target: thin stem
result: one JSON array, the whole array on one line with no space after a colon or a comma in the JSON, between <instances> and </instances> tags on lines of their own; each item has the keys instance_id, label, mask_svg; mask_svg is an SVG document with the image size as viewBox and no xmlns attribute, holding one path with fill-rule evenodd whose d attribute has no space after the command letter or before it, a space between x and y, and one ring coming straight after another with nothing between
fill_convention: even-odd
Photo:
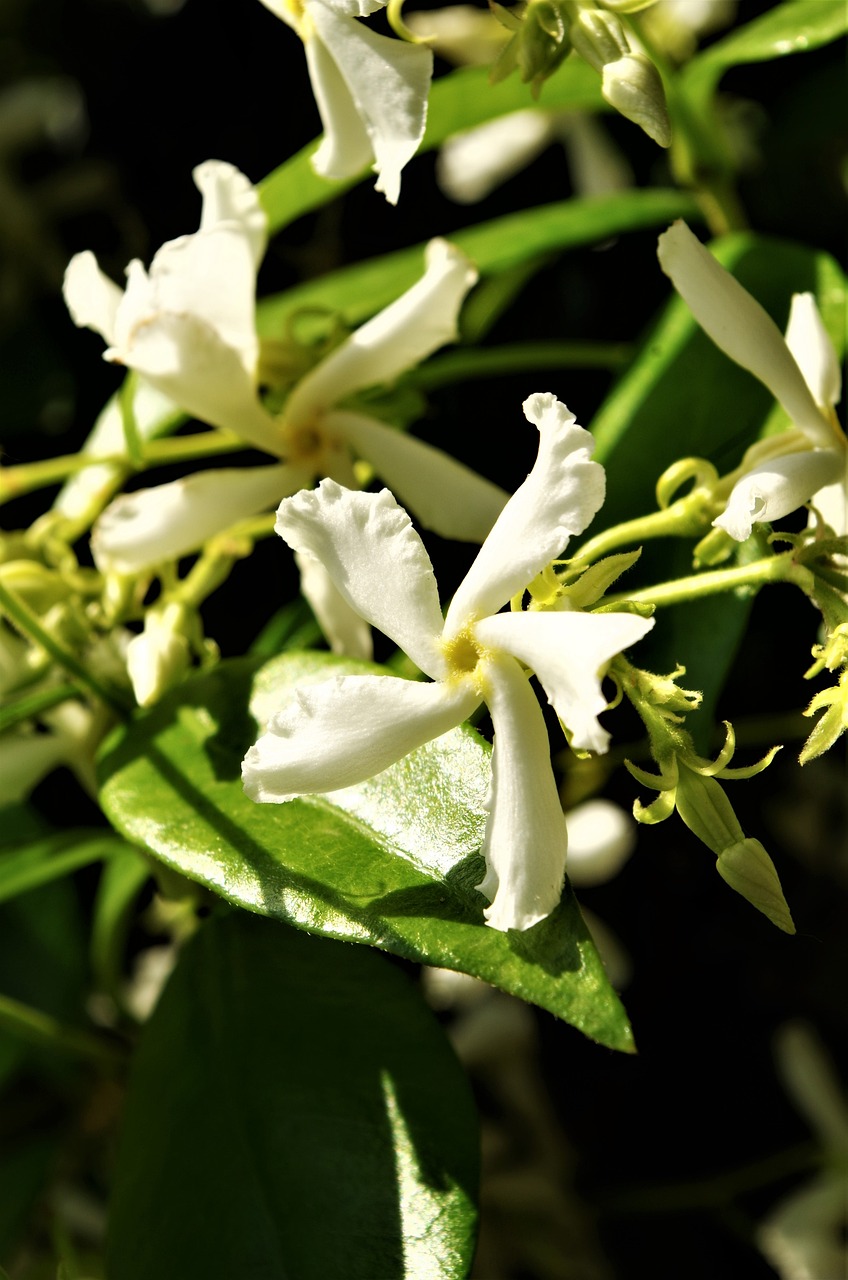
<instances>
[{"instance_id":1,"label":"thin stem","mask_svg":"<svg viewBox=\"0 0 848 1280\"><path fill-rule=\"evenodd\" d=\"M38 716L43 712L78 696L77 686L70 684L62 684L20 696L0 708L0 734L22 721Z\"/></svg>"},{"instance_id":2,"label":"thin stem","mask_svg":"<svg viewBox=\"0 0 848 1280\"><path fill-rule=\"evenodd\" d=\"M0 581L0 607L21 631L48 653L71 676L119 715L123 717L128 709L126 703L118 692L101 683L83 663L43 627L37 616L16 594Z\"/></svg>"},{"instance_id":3,"label":"thin stem","mask_svg":"<svg viewBox=\"0 0 848 1280\"><path fill-rule=\"evenodd\" d=\"M638 603L647 603L661 607L699 599L715 594L747 587L756 587L772 582L793 582L804 590L811 574L792 560L792 552L739 566L707 572L606 598L609 603L617 603L629 600Z\"/></svg>"},{"instance_id":4,"label":"thin stem","mask_svg":"<svg viewBox=\"0 0 848 1280\"><path fill-rule=\"evenodd\" d=\"M135 469L125 454L99 455L92 453L76 453L8 467L0 467L0 504L38 489L61 483L69 477L90 467L99 466L111 466L123 469L127 475ZM203 431L192 435L143 441L140 469L158 465L186 461L244 450L245 442L228 433L217 431Z\"/></svg>"},{"instance_id":5,"label":"thin stem","mask_svg":"<svg viewBox=\"0 0 848 1280\"><path fill-rule=\"evenodd\" d=\"M622 546L638 544L655 538L667 536L696 537L708 527L709 517L704 511L702 506L691 494L673 503L667 508L615 525L592 538L577 550L575 563L594 562Z\"/></svg>"},{"instance_id":6,"label":"thin stem","mask_svg":"<svg viewBox=\"0 0 848 1280\"><path fill-rule=\"evenodd\" d=\"M174 591L168 593L168 598L196 608L225 581L236 559L240 558L245 553L234 549L234 545L246 540L252 543L261 538L270 536L274 531L275 513L270 513L245 520L223 533L216 536L207 546L186 577Z\"/></svg>"},{"instance_id":7,"label":"thin stem","mask_svg":"<svg viewBox=\"0 0 848 1280\"><path fill-rule=\"evenodd\" d=\"M94 1034L64 1025L53 1017L7 996L0 994L0 1028L30 1043L94 1062L102 1066L111 1068L125 1064L127 1056L123 1049Z\"/></svg>"}]
</instances>

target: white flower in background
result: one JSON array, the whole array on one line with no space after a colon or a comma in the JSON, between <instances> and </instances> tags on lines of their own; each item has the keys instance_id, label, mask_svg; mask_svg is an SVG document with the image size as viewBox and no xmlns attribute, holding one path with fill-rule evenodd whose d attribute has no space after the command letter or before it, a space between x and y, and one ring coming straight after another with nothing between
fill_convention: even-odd
<instances>
[{"instance_id":1,"label":"white flower in background","mask_svg":"<svg viewBox=\"0 0 848 1280\"><path fill-rule=\"evenodd\" d=\"M827 1053L811 1029L802 1023L789 1023L779 1029L775 1042L776 1063L788 1093L819 1137L825 1152L826 1167L820 1174L780 1200L757 1229L757 1244L782 1280L838 1280L848 1274L848 1108Z\"/></svg>"},{"instance_id":2,"label":"white flower in background","mask_svg":"<svg viewBox=\"0 0 848 1280\"><path fill-rule=\"evenodd\" d=\"M304 45L312 86L325 134L311 162L319 176L338 180L357 176L371 161L378 176L376 187L392 205L398 202L402 169L414 155L423 137L434 57L429 48L376 34L358 20L384 7L387 0L261 0L264 5L296 31Z\"/></svg>"},{"instance_id":3,"label":"white flower in background","mask_svg":"<svg viewBox=\"0 0 848 1280\"><path fill-rule=\"evenodd\" d=\"M812 501L839 536L847 531L846 496L848 489L848 443L833 411L842 390L838 360L811 294L794 294L785 339L761 306L707 251L683 222L677 222L658 239L660 265L712 341L738 364L752 373L771 391L796 429L753 446L743 461L743 473L731 492L725 512L713 522L739 541L749 537L755 523L776 520Z\"/></svg>"},{"instance_id":4,"label":"white flower in background","mask_svg":"<svg viewBox=\"0 0 848 1280\"><path fill-rule=\"evenodd\" d=\"M576 887L587 887L605 883L618 873L630 857L636 845L636 825L631 816L614 802L600 798L584 801L567 812L569 847L568 873L571 883Z\"/></svg>"},{"instance_id":5,"label":"white flower in background","mask_svg":"<svg viewBox=\"0 0 848 1280\"><path fill-rule=\"evenodd\" d=\"M249 392L270 433L262 447L286 459L283 465L248 469L216 469L117 498L100 516L91 537L97 564L104 571L135 573L198 549L205 541L236 522L277 504L284 497L326 475L355 486L354 455L364 458L414 512L422 524L444 537L481 542L508 498L504 492L446 454L365 414L340 407L357 390L392 380L456 337L459 307L477 275L465 255L442 239L427 245L425 274L403 295L361 327L307 373L293 389L280 416L274 417L259 406L255 382ZM328 585L319 583L319 569L308 578L307 596L335 648L357 625L351 619L339 630L340 607L323 608L332 594ZM186 405L188 400L173 386L173 398ZM362 645L343 651L367 657ZM196 364L188 354L189 384Z\"/></svg>"},{"instance_id":6,"label":"white flower in background","mask_svg":"<svg viewBox=\"0 0 848 1280\"><path fill-rule=\"evenodd\" d=\"M523 664L535 672L575 747L604 752L609 738L596 719L606 706L600 678L610 658L646 634L653 622L625 613L497 612L562 551L571 536L584 530L602 504L605 484L602 466L590 461L591 437L552 395L537 394L525 401L524 413L540 430L539 454L532 472L503 510L454 597L443 623L434 573L422 542L392 495L351 492L329 480L280 504L277 529L294 550L323 564L340 594L361 617L384 632L434 681L431 685L384 676L338 677L298 691L293 702L276 714L242 763L245 790L257 802L280 802L357 784L465 720L483 700L492 715L495 739L489 813L483 845L487 869L480 890L490 902L486 922L498 929L526 929L551 913L560 898L565 868L566 826L551 767L546 727Z\"/></svg>"},{"instance_id":7,"label":"white flower in background","mask_svg":"<svg viewBox=\"0 0 848 1280\"><path fill-rule=\"evenodd\" d=\"M652 43L667 51L679 62L690 58L702 37L727 27L733 22L737 7L737 0L657 0L656 4L645 10L641 17L641 22Z\"/></svg>"},{"instance_id":8,"label":"white flower in background","mask_svg":"<svg viewBox=\"0 0 848 1280\"><path fill-rule=\"evenodd\" d=\"M72 258L65 275L64 296L75 323L96 330L109 344L104 358L136 371L157 390L192 415L268 451L277 452L279 437L274 419L259 402L256 385L259 345L255 323L255 278L267 241L267 220L256 192L246 177L229 164L210 160L194 169L193 177L204 198L199 231L166 243L155 254L148 274L138 259L127 267L127 286L124 292L99 269L94 255L87 251Z\"/></svg>"}]
</instances>

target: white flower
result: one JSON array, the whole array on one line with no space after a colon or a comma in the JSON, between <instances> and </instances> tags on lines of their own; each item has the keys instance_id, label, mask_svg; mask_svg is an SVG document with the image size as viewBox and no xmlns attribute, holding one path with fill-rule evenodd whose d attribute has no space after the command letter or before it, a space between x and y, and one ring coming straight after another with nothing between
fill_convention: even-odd
<instances>
[{"instance_id":1,"label":"white flower","mask_svg":"<svg viewBox=\"0 0 848 1280\"><path fill-rule=\"evenodd\" d=\"M466 719L482 700L487 703L494 725L493 769L483 850L487 869L480 890L491 903L485 918L495 929L527 928L551 913L560 898L565 868L566 826L550 764L547 731L523 664L534 671L575 747L604 751L609 737L596 720L605 707L600 675L611 658L648 632L653 623L626 613L497 613L586 527L604 500L603 467L590 461L591 438L553 396L538 394L525 401L524 412L540 431L539 455L531 474L505 506L443 619L431 563L406 514L387 490L374 495L349 491L330 480L281 503L277 529L295 550L322 563L349 606L396 642L435 683L423 684L385 676L338 677L298 691L294 701L275 715L242 764L245 790L257 802L283 802L305 794L331 791L360 782Z\"/></svg>"},{"instance_id":2,"label":"white flower","mask_svg":"<svg viewBox=\"0 0 848 1280\"><path fill-rule=\"evenodd\" d=\"M357 176L370 161L378 177L376 187L392 205L398 202L401 170L414 155L423 137L434 57L429 48L379 35L357 20L385 6L386 0L262 0L263 4L295 30L303 41L313 90L324 129L324 139L311 161L317 173L325 178L342 179Z\"/></svg>"},{"instance_id":3,"label":"white flower","mask_svg":"<svg viewBox=\"0 0 848 1280\"><path fill-rule=\"evenodd\" d=\"M283 466L237 471L230 469L209 472L119 498L105 510L95 526L93 541L99 566L132 573L194 550L234 521L277 504L282 498L326 474L346 484L354 485L353 454L364 457L413 510L423 525L445 537L481 542L507 500L505 493L444 453L365 414L337 407L359 389L392 380L456 336L459 307L477 275L465 255L442 239L427 245L425 274L397 300L357 330L299 381L276 419L259 406L254 370L249 393L268 430L262 448L287 460ZM188 351L186 395L173 383L170 394L193 412L192 377L197 363ZM195 330L186 330L186 344L190 347ZM237 421L230 420L231 430L240 431ZM245 438L260 444L257 434Z\"/></svg>"},{"instance_id":4,"label":"white flower","mask_svg":"<svg viewBox=\"0 0 848 1280\"><path fill-rule=\"evenodd\" d=\"M278 452L279 437L276 423L257 398L256 376L259 348L255 324L255 283L267 236L267 221L254 188L236 168L221 161L208 161L193 170L194 179L204 198L199 231L164 244L155 255L148 274L137 259L127 267L127 287L124 292L101 272L91 252L75 255L65 273L64 296L75 323L98 331L109 345L104 358L135 370L155 388L192 415L272 453Z\"/></svg>"},{"instance_id":5,"label":"white flower","mask_svg":"<svg viewBox=\"0 0 848 1280\"><path fill-rule=\"evenodd\" d=\"M598 885L612 879L630 857L636 844L636 825L631 816L615 803L599 797L582 802L566 813L569 842L569 878L575 887Z\"/></svg>"},{"instance_id":6,"label":"white flower","mask_svg":"<svg viewBox=\"0 0 848 1280\"><path fill-rule=\"evenodd\" d=\"M761 306L706 250L683 222L677 222L659 238L660 264L706 333L731 359L754 374L770 390L798 430L757 445L747 454L743 475L733 488L724 513L713 522L740 542L749 536L756 521L774 521L812 500L838 535L847 532L846 495L848 488L848 444L833 412L842 386L837 358L811 294L794 295L785 339Z\"/></svg>"}]
</instances>

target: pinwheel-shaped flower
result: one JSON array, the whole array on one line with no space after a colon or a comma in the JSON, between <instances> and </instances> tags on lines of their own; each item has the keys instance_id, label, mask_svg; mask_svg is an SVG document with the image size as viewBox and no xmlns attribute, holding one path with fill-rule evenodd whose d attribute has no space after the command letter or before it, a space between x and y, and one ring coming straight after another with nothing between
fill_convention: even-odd
<instances>
[{"instance_id":1,"label":"pinwheel-shaped flower","mask_svg":"<svg viewBox=\"0 0 848 1280\"><path fill-rule=\"evenodd\" d=\"M211 161L195 169L194 178L204 197L199 232L165 244L155 256L148 276L139 262L130 263L126 293L100 272L92 253L79 254L70 262L64 292L75 322L98 330L110 345L105 358L128 366L189 413L285 461L282 466L215 470L120 497L107 508L94 527L93 548L100 569L132 574L195 550L211 537L327 474L353 486L353 455L367 459L425 526L446 537L482 542L506 500L505 493L447 455L364 414L344 408L345 400L364 387L390 382L456 336L458 310L477 273L461 251L439 239L428 245L424 276L393 303L361 327L319 363L295 386L279 416L267 411L259 397L255 299L256 271L265 247L266 220L253 187L232 165Z\"/></svg>"},{"instance_id":2,"label":"pinwheel-shaped flower","mask_svg":"<svg viewBox=\"0 0 848 1280\"><path fill-rule=\"evenodd\" d=\"M750 536L754 523L779 519L812 500L838 535L847 532L846 495L848 488L848 443L833 411L842 390L838 360L811 293L796 294L793 298L785 339L765 311L707 251L684 223L678 222L659 238L660 264L706 333L731 359L754 374L771 391L797 429L753 447L743 463L743 473L731 492L725 511L713 522L740 542Z\"/></svg>"},{"instance_id":3,"label":"pinwheel-shaped flower","mask_svg":"<svg viewBox=\"0 0 848 1280\"><path fill-rule=\"evenodd\" d=\"M609 736L596 719L606 705L599 681L609 659L648 632L653 622L627 613L500 612L591 520L604 499L604 469L590 460L591 437L552 395L536 394L524 402L525 415L540 429L539 455L532 471L501 513L443 619L430 560L406 513L387 490L374 494L351 492L328 480L281 503L277 528L291 547L324 565L339 592L361 616L394 640L435 683L425 684L384 676L345 676L305 688L273 718L242 764L245 790L257 802L283 802L305 794L330 791L360 782L466 719L485 700L494 725L493 770L483 851L487 870L479 889L490 902L485 918L495 929L526 929L548 915L559 901L565 869L566 826L551 767L545 722L524 668L534 671L575 747L604 752Z\"/></svg>"},{"instance_id":4,"label":"pinwheel-shaped flower","mask_svg":"<svg viewBox=\"0 0 848 1280\"><path fill-rule=\"evenodd\" d=\"M428 48L377 34L357 20L385 7L386 0L262 0L263 4L295 30L303 40L312 87L324 129L324 139L312 159L316 172L324 178L341 179L357 176L371 161L378 176L376 187L392 205L398 202L401 170L414 155L423 136L434 57Z\"/></svg>"}]
</instances>

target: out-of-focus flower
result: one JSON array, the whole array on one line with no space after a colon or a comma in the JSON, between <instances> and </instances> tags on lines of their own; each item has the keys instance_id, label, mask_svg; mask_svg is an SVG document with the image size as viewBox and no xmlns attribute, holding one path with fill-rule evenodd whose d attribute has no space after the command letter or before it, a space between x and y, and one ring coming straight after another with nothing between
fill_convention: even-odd
<instances>
[{"instance_id":1,"label":"out-of-focus flower","mask_svg":"<svg viewBox=\"0 0 848 1280\"><path fill-rule=\"evenodd\" d=\"M392 205L398 202L402 167L414 156L424 132L433 61L431 49L374 33L360 19L384 7L387 0L260 0L263 4L297 32L304 44L311 83L324 129L324 139L312 159L314 170L324 178L341 179L357 176L371 161L378 176L376 187Z\"/></svg>"},{"instance_id":2,"label":"out-of-focus flower","mask_svg":"<svg viewBox=\"0 0 848 1280\"><path fill-rule=\"evenodd\" d=\"M434 682L428 685L389 677L357 676L335 679L298 691L295 701L275 716L243 761L244 788L255 801L280 803L309 793L330 791L360 782L466 719L484 699L492 715L495 735L489 814L483 846L487 872L479 888L491 904L485 913L488 924L500 930L529 928L555 909L563 884L567 831L551 768L546 727L522 664L534 671L576 747L604 752L609 736L596 719L605 707L600 676L612 657L648 632L653 622L627 613L537 612L499 613L590 521L604 500L604 469L590 461L591 438L552 395L533 395L524 403L525 415L540 429L539 455L530 476L508 502L455 595L443 623L432 565L408 518L389 493L367 494L346 491L330 480L281 503L277 529L294 550L320 561L352 608L395 641Z\"/></svg>"}]
</instances>

